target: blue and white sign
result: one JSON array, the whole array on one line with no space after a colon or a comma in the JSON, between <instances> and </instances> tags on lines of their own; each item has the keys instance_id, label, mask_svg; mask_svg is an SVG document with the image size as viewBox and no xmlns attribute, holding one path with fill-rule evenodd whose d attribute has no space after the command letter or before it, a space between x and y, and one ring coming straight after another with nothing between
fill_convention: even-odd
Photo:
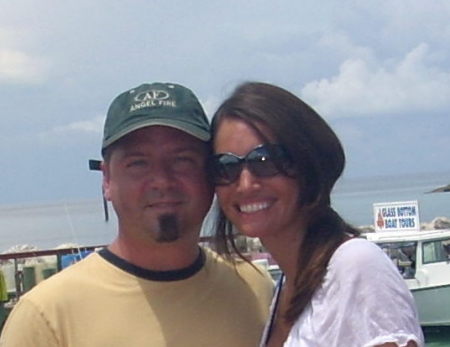
<instances>
[{"instance_id":1,"label":"blue and white sign","mask_svg":"<svg viewBox=\"0 0 450 347\"><path fill-rule=\"evenodd\" d=\"M419 211L418 200L413 201L380 203L373 203L374 215L374 221L375 231L396 231L400 230L409 231L416 231L420 230Z\"/></svg>"}]
</instances>

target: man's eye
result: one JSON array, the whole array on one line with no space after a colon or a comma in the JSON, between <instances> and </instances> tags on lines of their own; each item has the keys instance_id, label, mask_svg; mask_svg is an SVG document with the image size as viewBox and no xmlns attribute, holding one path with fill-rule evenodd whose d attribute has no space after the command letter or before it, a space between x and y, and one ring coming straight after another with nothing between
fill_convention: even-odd
<instances>
[{"instance_id":1,"label":"man's eye","mask_svg":"<svg viewBox=\"0 0 450 347\"><path fill-rule=\"evenodd\" d=\"M175 169L178 170L186 170L191 169L199 165L197 159L191 156L180 156L173 159L173 164Z\"/></svg>"},{"instance_id":2,"label":"man's eye","mask_svg":"<svg viewBox=\"0 0 450 347\"><path fill-rule=\"evenodd\" d=\"M173 163L178 166L189 165L193 164L194 162L194 160L192 158L188 157L176 157L175 159L174 157Z\"/></svg>"},{"instance_id":3,"label":"man's eye","mask_svg":"<svg viewBox=\"0 0 450 347\"><path fill-rule=\"evenodd\" d=\"M134 160L130 162L126 165L129 167L146 167L148 164L148 162L144 160Z\"/></svg>"},{"instance_id":4,"label":"man's eye","mask_svg":"<svg viewBox=\"0 0 450 347\"><path fill-rule=\"evenodd\" d=\"M175 162L186 163L190 162L194 162L194 159L191 157L185 156L175 157Z\"/></svg>"}]
</instances>

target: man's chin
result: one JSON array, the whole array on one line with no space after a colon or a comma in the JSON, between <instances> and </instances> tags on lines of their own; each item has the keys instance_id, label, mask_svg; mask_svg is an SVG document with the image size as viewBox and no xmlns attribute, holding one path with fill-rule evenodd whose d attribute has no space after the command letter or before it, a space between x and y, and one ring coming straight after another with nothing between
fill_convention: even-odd
<instances>
[{"instance_id":1,"label":"man's chin","mask_svg":"<svg viewBox=\"0 0 450 347\"><path fill-rule=\"evenodd\" d=\"M157 226L154 231L155 241L162 243L169 243L177 241L180 237L180 231L178 219L175 214L163 214L158 217Z\"/></svg>"}]
</instances>

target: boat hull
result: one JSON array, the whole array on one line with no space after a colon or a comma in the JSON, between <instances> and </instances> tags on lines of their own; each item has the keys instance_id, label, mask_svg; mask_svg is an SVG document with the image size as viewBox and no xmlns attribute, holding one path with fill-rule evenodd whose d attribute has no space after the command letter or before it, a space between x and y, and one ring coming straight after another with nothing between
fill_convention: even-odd
<instances>
[{"instance_id":1,"label":"boat hull","mask_svg":"<svg viewBox=\"0 0 450 347\"><path fill-rule=\"evenodd\" d=\"M411 291L414 297L418 310L420 322L422 326L450 326L450 284L438 286L412 289Z\"/></svg>"}]
</instances>

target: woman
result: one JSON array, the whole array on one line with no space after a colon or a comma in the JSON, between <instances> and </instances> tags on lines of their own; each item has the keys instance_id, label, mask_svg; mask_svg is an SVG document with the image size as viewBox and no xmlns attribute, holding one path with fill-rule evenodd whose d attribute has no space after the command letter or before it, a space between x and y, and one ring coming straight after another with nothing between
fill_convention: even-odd
<instances>
[{"instance_id":1,"label":"woman","mask_svg":"<svg viewBox=\"0 0 450 347\"><path fill-rule=\"evenodd\" d=\"M218 247L225 253L231 254L230 246L237 251L233 241L233 225L246 236L258 237L279 265L284 274L278 285L271 314L260 346L423 346L423 338L412 296L394 265L376 245L357 237L359 232L343 221L330 205L330 192L343 170L345 162L343 149L336 135L322 118L310 107L291 93L275 86L262 83L247 83L242 85L219 107L212 121L214 152L211 164L220 208L217 231Z\"/></svg>"}]
</instances>

